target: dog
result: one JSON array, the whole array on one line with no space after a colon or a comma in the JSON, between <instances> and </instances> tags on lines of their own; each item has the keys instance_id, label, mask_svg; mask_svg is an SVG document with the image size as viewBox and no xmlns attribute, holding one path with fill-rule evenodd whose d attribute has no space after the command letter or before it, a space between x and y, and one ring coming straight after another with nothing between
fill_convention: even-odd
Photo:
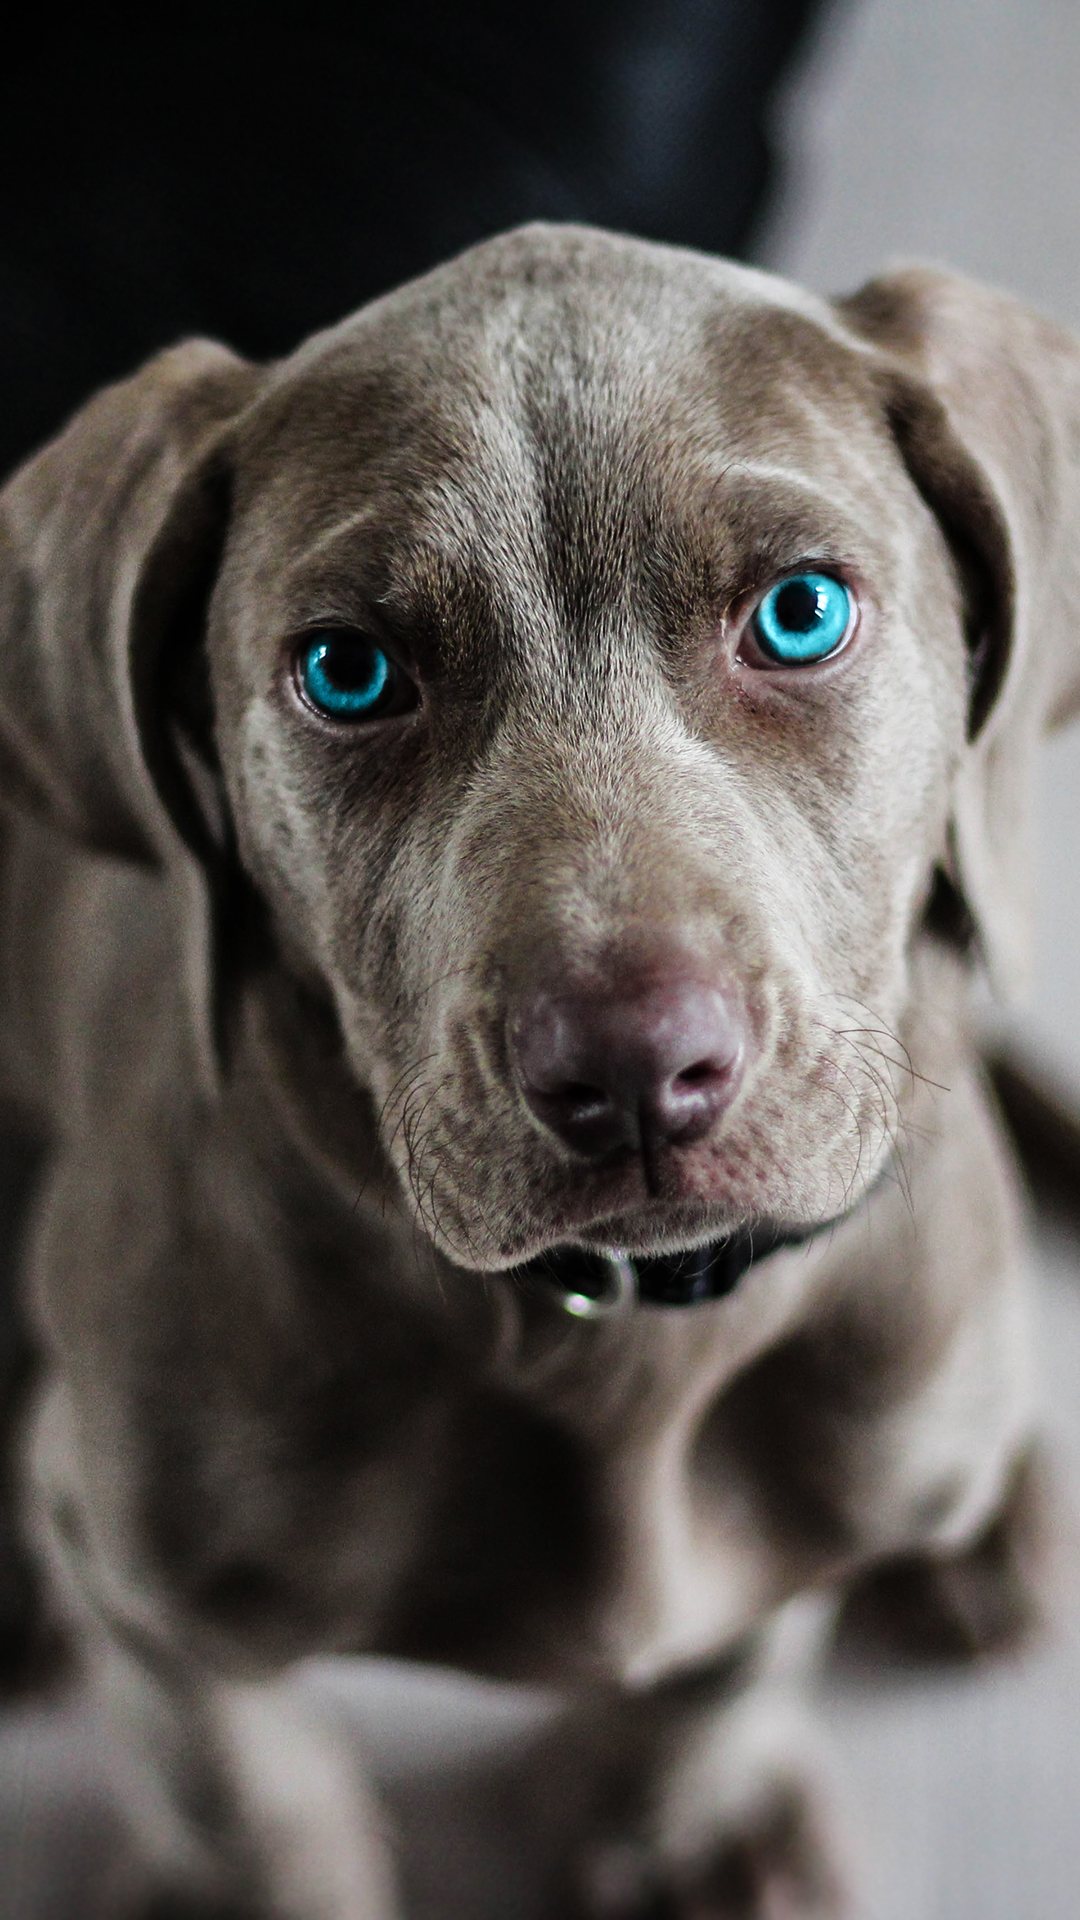
<instances>
[{"instance_id":1,"label":"dog","mask_svg":"<svg viewBox=\"0 0 1080 1920\"><path fill-rule=\"evenodd\" d=\"M318 1721L293 1676L306 1654L377 1652L546 1684L568 1701L536 1757L561 1829L550 1910L599 1917L841 1915L852 1898L783 1704L834 1594L862 1591L980 1646L1025 1615L1035 1419L1018 1183L978 1058L978 982L1009 991L1025 966L1029 759L1079 699L1080 353L1067 336L1006 298L936 270L904 268L833 304L753 269L585 228L533 226L494 239L371 305L270 368L194 340L94 399L0 495L5 1086L51 1144L25 1247L24 1282L39 1358L20 1449L25 1534L130 1755L131 1863L117 1910L281 1920L386 1920L400 1909L377 1808L339 1731Z\"/></svg>"}]
</instances>

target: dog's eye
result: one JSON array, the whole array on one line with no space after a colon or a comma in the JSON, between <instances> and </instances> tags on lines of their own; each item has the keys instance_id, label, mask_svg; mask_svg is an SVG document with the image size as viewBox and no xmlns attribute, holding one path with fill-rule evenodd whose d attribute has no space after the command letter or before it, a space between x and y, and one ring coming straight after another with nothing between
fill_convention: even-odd
<instances>
[{"instance_id":1,"label":"dog's eye","mask_svg":"<svg viewBox=\"0 0 1080 1920\"><path fill-rule=\"evenodd\" d=\"M388 655L368 637L353 629L326 629L309 636L297 655L297 676L304 699L318 714L343 722L363 721L402 712L415 703L416 691L411 681Z\"/></svg>"},{"instance_id":2,"label":"dog's eye","mask_svg":"<svg viewBox=\"0 0 1080 1920\"><path fill-rule=\"evenodd\" d=\"M851 632L855 611L854 597L843 583L824 573L806 572L785 577L767 592L751 620L754 638L768 662L788 666L813 664L838 651Z\"/></svg>"}]
</instances>

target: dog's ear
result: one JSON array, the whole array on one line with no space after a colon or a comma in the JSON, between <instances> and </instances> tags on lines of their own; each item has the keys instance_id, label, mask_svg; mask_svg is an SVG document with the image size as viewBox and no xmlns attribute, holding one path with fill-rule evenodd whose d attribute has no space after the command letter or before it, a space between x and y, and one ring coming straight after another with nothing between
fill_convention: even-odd
<instances>
[{"instance_id":1,"label":"dog's ear","mask_svg":"<svg viewBox=\"0 0 1080 1920\"><path fill-rule=\"evenodd\" d=\"M912 480L939 520L954 552L967 606L970 671L969 739L956 781L950 840L942 861L973 924L994 984L1002 992L1023 983L1028 967L1033 759L1040 734L1071 716L1080 703L1080 349L1068 334L1014 301L957 276L912 267L873 281L837 307L845 322L866 346L896 440Z\"/></svg>"},{"instance_id":2,"label":"dog's ear","mask_svg":"<svg viewBox=\"0 0 1080 1920\"><path fill-rule=\"evenodd\" d=\"M160 355L133 377L97 395L54 441L19 469L0 493L0 641L4 670L0 693L0 801L38 813L91 849L172 869L187 903L185 918L203 1058L212 1059L215 891L228 828L217 805L200 633L229 514L228 428L254 395L262 375L220 346L195 340Z\"/></svg>"}]
</instances>

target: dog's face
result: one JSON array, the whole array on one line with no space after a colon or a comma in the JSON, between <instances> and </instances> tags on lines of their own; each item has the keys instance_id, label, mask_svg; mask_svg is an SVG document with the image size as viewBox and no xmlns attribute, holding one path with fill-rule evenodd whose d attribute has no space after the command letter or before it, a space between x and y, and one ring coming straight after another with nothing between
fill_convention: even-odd
<instances>
[{"instance_id":1,"label":"dog's face","mask_svg":"<svg viewBox=\"0 0 1080 1920\"><path fill-rule=\"evenodd\" d=\"M239 434L233 525L209 628L220 751L242 851L287 943L330 986L355 1074L374 1091L387 1149L429 1235L464 1264L500 1268L567 1239L643 1250L709 1238L754 1220L821 1221L849 1205L886 1151L902 1091L911 943L944 830L966 711L966 652L957 582L940 528L906 474L859 355L750 274L641 247L544 236L485 249L318 340L283 370ZM759 609L772 588L811 573L832 584L847 621L825 657L787 662L766 650ZM351 666L360 704L323 683ZM674 1123L648 1108L676 1080ZM365 708L368 672L385 682Z\"/></svg>"},{"instance_id":2,"label":"dog's face","mask_svg":"<svg viewBox=\"0 0 1080 1920\"><path fill-rule=\"evenodd\" d=\"M909 1082L914 958L936 867L953 863L957 830L974 837L968 728L982 626L971 632L971 578L1013 592L998 496L958 434L946 376L932 383L929 280L839 311L762 276L692 255L572 229L531 229L485 245L315 340L263 380L247 376L204 437L230 472L228 519L206 626L217 752L237 842L289 963L331 995L353 1074L372 1094L386 1151L423 1229L456 1262L498 1270L566 1241L642 1251L698 1243L760 1219L811 1226L850 1206L887 1156ZM42 480L14 494L8 521L25 525ZM994 895L976 846L973 898ZM1043 503L1028 530L1045 542L1051 508ZM136 702L158 683L135 662Z\"/></svg>"}]
</instances>

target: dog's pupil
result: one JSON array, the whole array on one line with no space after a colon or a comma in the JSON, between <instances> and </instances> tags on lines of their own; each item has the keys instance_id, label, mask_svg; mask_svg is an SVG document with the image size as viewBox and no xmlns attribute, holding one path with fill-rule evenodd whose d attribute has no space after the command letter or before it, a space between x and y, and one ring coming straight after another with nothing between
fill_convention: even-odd
<instances>
[{"instance_id":1,"label":"dog's pupil","mask_svg":"<svg viewBox=\"0 0 1080 1920\"><path fill-rule=\"evenodd\" d=\"M370 687L378 675L376 651L370 642L359 637L341 636L331 642L324 657L324 670L334 686L343 692L361 692Z\"/></svg>"},{"instance_id":2,"label":"dog's pupil","mask_svg":"<svg viewBox=\"0 0 1080 1920\"><path fill-rule=\"evenodd\" d=\"M779 625L791 632L807 632L820 617L819 597L817 591L806 581L798 580L785 585L776 596L775 612Z\"/></svg>"}]
</instances>

